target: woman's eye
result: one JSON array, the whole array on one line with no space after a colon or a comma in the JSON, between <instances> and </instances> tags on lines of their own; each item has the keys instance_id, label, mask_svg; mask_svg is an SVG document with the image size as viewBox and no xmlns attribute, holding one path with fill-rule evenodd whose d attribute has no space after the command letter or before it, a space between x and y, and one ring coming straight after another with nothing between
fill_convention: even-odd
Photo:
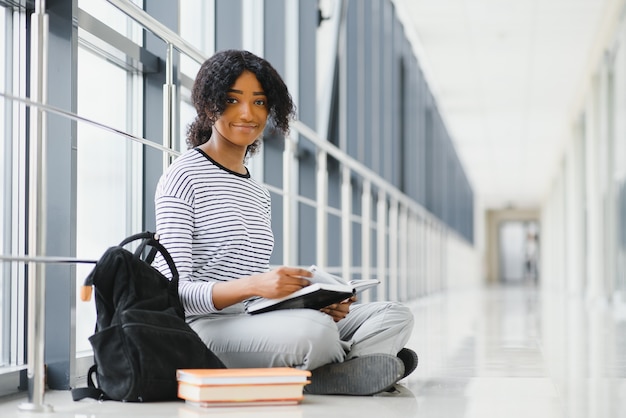
<instances>
[{"instance_id":1,"label":"woman's eye","mask_svg":"<svg viewBox=\"0 0 626 418\"><path fill-rule=\"evenodd\" d=\"M232 97L228 97L226 100L226 103L229 104L233 104L237 102L237 99Z\"/></svg>"},{"instance_id":2,"label":"woman's eye","mask_svg":"<svg viewBox=\"0 0 626 418\"><path fill-rule=\"evenodd\" d=\"M266 104L266 100L264 99L258 99L260 100L256 100L255 103L257 105L264 106Z\"/></svg>"}]
</instances>

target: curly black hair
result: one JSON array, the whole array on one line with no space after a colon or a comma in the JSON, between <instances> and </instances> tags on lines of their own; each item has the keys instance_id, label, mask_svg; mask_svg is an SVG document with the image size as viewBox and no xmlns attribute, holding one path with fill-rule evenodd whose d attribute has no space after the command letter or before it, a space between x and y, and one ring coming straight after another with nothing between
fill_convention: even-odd
<instances>
[{"instance_id":1,"label":"curly black hair","mask_svg":"<svg viewBox=\"0 0 626 418\"><path fill-rule=\"evenodd\" d=\"M286 85L278 73L268 61L250 52L243 50L224 50L216 53L203 63L195 79L191 94L192 101L197 113L195 120L188 126L187 135L187 144L191 148L201 145L211 139L212 127L225 109L228 91L243 72L248 71L255 74L267 97L269 116L273 123L273 128L285 135L289 132L289 121L295 114L295 106ZM253 155L258 149L261 143L258 139L247 148L246 156Z\"/></svg>"}]
</instances>

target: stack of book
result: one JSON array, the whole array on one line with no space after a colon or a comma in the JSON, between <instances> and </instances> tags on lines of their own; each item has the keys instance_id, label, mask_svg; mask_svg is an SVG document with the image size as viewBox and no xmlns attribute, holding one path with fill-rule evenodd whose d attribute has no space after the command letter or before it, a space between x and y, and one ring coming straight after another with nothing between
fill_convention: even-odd
<instances>
[{"instance_id":1,"label":"stack of book","mask_svg":"<svg viewBox=\"0 0 626 418\"><path fill-rule=\"evenodd\" d=\"M303 387L309 383L310 371L284 367L276 368L207 369L177 369L178 391L178 396L189 404L205 407L219 406L298 404L303 398Z\"/></svg>"}]
</instances>

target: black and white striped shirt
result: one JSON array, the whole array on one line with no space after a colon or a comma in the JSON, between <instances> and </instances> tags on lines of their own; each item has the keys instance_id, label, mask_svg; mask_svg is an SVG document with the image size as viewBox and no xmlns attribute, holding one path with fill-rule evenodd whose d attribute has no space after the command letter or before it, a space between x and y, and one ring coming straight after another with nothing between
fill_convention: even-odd
<instances>
[{"instance_id":1,"label":"black and white striped shirt","mask_svg":"<svg viewBox=\"0 0 626 418\"><path fill-rule=\"evenodd\" d=\"M155 192L156 226L160 241L170 252L180 276L179 291L186 315L192 316L218 312L212 301L212 288L216 282L232 280L268 270L274 242L271 227L271 202L268 190L251 178L249 174L243 175L226 169L197 148L188 151L175 160L160 179ZM170 277L169 270L165 262L160 258L155 261L155 267Z\"/></svg>"}]
</instances>

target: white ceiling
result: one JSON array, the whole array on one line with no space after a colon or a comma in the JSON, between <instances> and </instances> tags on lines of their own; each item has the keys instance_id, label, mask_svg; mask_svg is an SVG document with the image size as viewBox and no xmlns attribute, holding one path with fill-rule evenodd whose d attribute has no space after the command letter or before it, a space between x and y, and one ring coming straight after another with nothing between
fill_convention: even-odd
<instances>
[{"instance_id":1,"label":"white ceiling","mask_svg":"<svg viewBox=\"0 0 626 418\"><path fill-rule=\"evenodd\" d=\"M396 5L416 49L439 108L476 196L485 208L538 208L549 189L560 161L575 116L580 110L580 103L592 72L596 69L607 31L621 7L623 0L397 0Z\"/></svg>"}]
</instances>

